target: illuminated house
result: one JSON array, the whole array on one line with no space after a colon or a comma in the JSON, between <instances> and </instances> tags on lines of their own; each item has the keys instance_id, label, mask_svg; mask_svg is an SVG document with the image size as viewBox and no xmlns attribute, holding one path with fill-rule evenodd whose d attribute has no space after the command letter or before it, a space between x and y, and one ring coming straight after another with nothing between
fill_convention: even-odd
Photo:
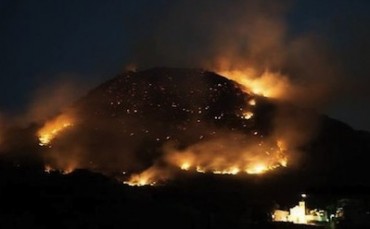
<instances>
[{"instance_id":1,"label":"illuminated house","mask_svg":"<svg viewBox=\"0 0 370 229\"><path fill-rule=\"evenodd\" d=\"M290 213L288 217L288 221L291 222L298 224L305 224L307 223L306 214L305 202L300 200L299 205L298 205L290 209Z\"/></svg>"},{"instance_id":2,"label":"illuminated house","mask_svg":"<svg viewBox=\"0 0 370 229\"><path fill-rule=\"evenodd\" d=\"M288 211L280 210L275 210L272 216L273 221L280 222L290 222L296 224L313 224L317 223L328 222L328 219L326 211L322 210L314 209L316 210L310 210L306 209L305 202L306 201L300 201L299 203Z\"/></svg>"}]
</instances>

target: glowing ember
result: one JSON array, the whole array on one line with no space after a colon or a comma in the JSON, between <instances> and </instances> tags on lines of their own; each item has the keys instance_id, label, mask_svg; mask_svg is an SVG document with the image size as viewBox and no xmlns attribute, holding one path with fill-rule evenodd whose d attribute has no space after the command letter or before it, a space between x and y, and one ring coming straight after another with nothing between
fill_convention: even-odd
<instances>
[{"instance_id":1,"label":"glowing ember","mask_svg":"<svg viewBox=\"0 0 370 229\"><path fill-rule=\"evenodd\" d=\"M256 104L256 100L254 99L252 99L248 101L248 104L252 106L255 106Z\"/></svg>"},{"instance_id":2,"label":"glowing ember","mask_svg":"<svg viewBox=\"0 0 370 229\"><path fill-rule=\"evenodd\" d=\"M191 166L190 163L186 162L185 162L179 167L183 170L189 170L190 166Z\"/></svg>"},{"instance_id":3,"label":"glowing ember","mask_svg":"<svg viewBox=\"0 0 370 229\"><path fill-rule=\"evenodd\" d=\"M50 173L55 171L59 171L61 173L65 175L68 174L72 173L75 169L73 166L67 166L66 168L62 169L57 169L53 167L50 165L46 164L44 167L44 172L46 173Z\"/></svg>"},{"instance_id":4,"label":"glowing ember","mask_svg":"<svg viewBox=\"0 0 370 229\"><path fill-rule=\"evenodd\" d=\"M199 166L197 166L196 169L197 172L201 173L205 173L206 172L205 169Z\"/></svg>"},{"instance_id":5,"label":"glowing ember","mask_svg":"<svg viewBox=\"0 0 370 229\"><path fill-rule=\"evenodd\" d=\"M244 115L242 117L245 119L251 119L252 118L254 114L252 112L248 111L242 114Z\"/></svg>"},{"instance_id":6,"label":"glowing ember","mask_svg":"<svg viewBox=\"0 0 370 229\"><path fill-rule=\"evenodd\" d=\"M49 145L54 138L62 131L67 128L73 125L73 120L70 116L64 115L60 115L54 119L45 123L45 125L38 131L39 145L43 146L45 145Z\"/></svg>"},{"instance_id":7,"label":"glowing ember","mask_svg":"<svg viewBox=\"0 0 370 229\"><path fill-rule=\"evenodd\" d=\"M44 172L49 173L50 173L55 170L49 165L45 165L44 170Z\"/></svg>"},{"instance_id":8,"label":"glowing ember","mask_svg":"<svg viewBox=\"0 0 370 229\"><path fill-rule=\"evenodd\" d=\"M76 169L72 167L68 167L66 168L61 171L64 175L72 173L72 172Z\"/></svg>"},{"instance_id":9,"label":"glowing ember","mask_svg":"<svg viewBox=\"0 0 370 229\"><path fill-rule=\"evenodd\" d=\"M278 149L285 150L287 149L286 144L286 142L285 144L283 140L277 140L277 146L280 148Z\"/></svg>"},{"instance_id":10,"label":"glowing ember","mask_svg":"<svg viewBox=\"0 0 370 229\"><path fill-rule=\"evenodd\" d=\"M288 163L288 162L287 158L283 158L279 161L281 166L286 167L287 167Z\"/></svg>"}]
</instances>

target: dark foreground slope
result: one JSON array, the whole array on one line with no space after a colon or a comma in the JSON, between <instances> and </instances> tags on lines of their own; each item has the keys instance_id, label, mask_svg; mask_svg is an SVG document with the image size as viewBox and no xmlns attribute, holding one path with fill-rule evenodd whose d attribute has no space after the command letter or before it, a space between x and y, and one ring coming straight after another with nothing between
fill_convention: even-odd
<instances>
[{"instance_id":1,"label":"dark foreground slope","mask_svg":"<svg viewBox=\"0 0 370 229\"><path fill-rule=\"evenodd\" d=\"M166 186L152 187L129 187L99 174L78 170L71 174L65 175L57 173L43 174L39 171L17 168L1 170L0 209L0 228L147 228L151 227L160 228L307 228L303 226L283 225L270 223L270 212L276 205L274 199L268 195L272 192L258 182L232 178L207 176L182 178L176 183L170 183Z\"/></svg>"}]
</instances>

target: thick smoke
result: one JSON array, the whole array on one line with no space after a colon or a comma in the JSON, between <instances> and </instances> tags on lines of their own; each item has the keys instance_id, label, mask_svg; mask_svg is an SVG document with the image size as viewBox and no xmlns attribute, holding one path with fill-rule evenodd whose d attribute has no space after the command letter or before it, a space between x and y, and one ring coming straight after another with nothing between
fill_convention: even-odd
<instances>
[{"instance_id":1,"label":"thick smoke","mask_svg":"<svg viewBox=\"0 0 370 229\"><path fill-rule=\"evenodd\" d=\"M135 39L132 44L133 62L137 63L138 67L145 68L151 66L173 66L200 67L219 72L232 71L245 71L252 68L255 73L254 78L262 76L264 72L269 71L276 75L277 80L285 80L284 94L280 94L278 98L314 107L320 106L330 101L330 96L337 88L339 73L338 69L323 41L311 34L292 34L287 25L286 18L293 5L292 1L240 1L211 0L207 1L173 1L165 7L153 12L148 12L149 17L140 20L145 21L147 30L143 33L141 39ZM131 34L137 34L138 29L136 23ZM333 80L335 75L337 81Z\"/></svg>"},{"instance_id":2,"label":"thick smoke","mask_svg":"<svg viewBox=\"0 0 370 229\"><path fill-rule=\"evenodd\" d=\"M225 98L212 98L207 101L219 101L226 111L203 119L213 123L229 111L229 121L238 117L238 127L222 127L222 134L202 143L203 139L221 130L219 126L199 123L198 112L206 113L206 104L196 103L212 93L218 94L223 89L204 84L201 80L194 82L185 81L180 87L176 88L178 94L159 94L167 88L161 85L161 80L150 86L135 81L124 90L111 85L104 94L94 94L98 98L90 97L87 104L78 104L84 108L76 112L62 109L72 103L81 91L70 84L60 83L39 92L26 117L21 119L42 122L59 113L77 121L69 129L70 124L56 118L56 130L52 119L50 132L57 132L65 128L51 148L45 148L44 159L54 168L68 172L76 168L86 168L109 174L117 171L130 173L144 171L145 177L153 173L162 179L169 177L167 169L161 170L161 162L181 167L181 163L177 162L178 156L197 157L193 165L201 164L203 168L210 171L231 169L234 163L246 159L239 167L245 170L250 163L266 159L272 150L277 151L276 161L280 160L280 151L286 151L288 157L300 158L299 148L307 142L315 131L315 119L303 111L297 111L285 105L278 106L273 118L273 126L266 137L258 132L258 138L265 138L266 150L263 146L263 158L252 153L260 150L262 144L259 140L252 143L247 142L249 133L245 135L233 132L243 124L250 125L241 117L233 116L245 108L247 101L237 107L231 107L232 101ZM320 40L311 35L291 36L285 20L290 7L290 1L241 1L214 0L200 1L189 1L170 1L166 7L150 13L140 21L148 22L139 32L136 24L132 29L132 65L141 68L156 66L197 67L226 74L236 72L243 74L253 73L245 76L254 80L270 81L269 88L279 88L280 92L274 98L305 106L318 107L336 86L328 84L337 73L335 64L331 60ZM184 118L184 123L171 123L170 117L163 120L164 114L179 108L183 111L191 113L190 118ZM156 101L150 102L146 101L145 91L156 93L153 97L159 101L159 107L165 104L170 105L165 112L154 112L158 105ZM183 141L183 145L169 151L164 150L161 143L179 139ZM189 99L182 97L197 86L198 97L194 96ZM212 160L218 157L226 164L212 165ZM181 104L170 104L172 98L180 98ZM257 112L254 116L258 116L264 112ZM269 167L276 166L273 161ZM100 100L105 103L95 104ZM187 89L187 93L180 92ZM152 108L146 111L146 107ZM292 158L288 158L289 164Z\"/></svg>"},{"instance_id":3,"label":"thick smoke","mask_svg":"<svg viewBox=\"0 0 370 229\"><path fill-rule=\"evenodd\" d=\"M302 152L302 148L308 143L315 137L319 129L319 117L316 112L311 111L313 110L301 109L295 106L285 105L287 104L282 104L277 107L277 112L273 120L274 124L274 131L273 135L277 138L284 140L283 144L283 148L289 152L289 167L297 168L304 159L309 156Z\"/></svg>"},{"instance_id":4,"label":"thick smoke","mask_svg":"<svg viewBox=\"0 0 370 229\"><path fill-rule=\"evenodd\" d=\"M76 80L73 80L73 78L78 78L73 74L62 74L57 77L58 79L50 83L45 84L40 86L35 92L28 106L28 108L24 115L19 120L25 123L42 123L51 118L61 113L67 112L66 109L70 108L76 101L88 91L90 85L85 82L80 82Z\"/></svg>"},{"instance_id":5,"label":"thick smoke","mask_svg":"<svg viewBox=\"0 0 370 229\"><path fill-rule=\"evenodd\" d=\"M198 67L226 74L228 78L236 79L227 73L239 72L241 76L256 81L269 81L262 87L279 88L279 92L274 98L305 106L318 107L334 87L328 84L336 73L335 67L321 42L312 35L302 34L293 36L287 26L286 17L292 4L288 1L243 1L239 0L231 2L226 0L192 1L167 1L164 7L159 6L140 15L141 18L128 18L132 21L146 22L144 24L133 23L129 35L132 39L131 63L139 68L146 68L156 66L185 67ZM91 132L85 133L84 127L79 130L71 130L71 134L65 134L53 148L54 153L48 158L51 162L56 161L55 167L66 168L59 161L70 165L69 158L80 167L86 167L102 171L122 170L129 171L143 171L157 162L146 163L147 157L165 161L161 146L146 142L145 131L150 129L150 133L154 132L160 141L175 134L175 130L166 130L156 126L157 120L148 118L144 120L126 118L122 121L125 125L121 136L117 136L117 130L106 129L106 126L116 126L100 119L86 122L94 126L101 136L97 137ZM287 151L298 152L300 146L305 144L314 132L315 120L308 118L296 118L296 114L283 106L279 106L273 118L272 139L282 139ZM193 142L194 146L186 147L191 151L200 151L209 162L213 154L206 151L219 143L225 145L227 140L218 139L209 143ZM194 124L191 136L179 135L183 139L199 138L203 130ZM108 101L113 106L120 107L127 96L115 95L118 100ZM128 88L127 94L136 93L137 87ZM135 108L125 106L129 117ZM96 144L90 139L100 139L106 141ZM233 144L237 148L248 148L242 144ZM231 130L224 136L234 136ZM236 156L228 154L226 161ZM255 157L248 153L246 157L251 158ZM173 154L177 153L182 150L174 150ZM218 154L224 155L227 149ZM186 103L195 102L193 98ZM148 153L148 148L154 149ZM143 87L139 91L146 91ZM64 148L71 149L65 152ZM192 119L197 119L194 114ZM140 146L146 146L143 150ZM170 158L167 153L165 157Z\"/></svg>"},{"instance_id":6,"label":"thick smoke","mask_svg":"<svg viewBox=\"0 0 370 229\"><path fill-rule=\"evenodd\" d=\"M29 154L26 156L31 156L31 151L35 151L34 158L38 158L41 154L39 154L42 150L35 149L37 142L38 132L41 127L50 122L57 116L61 114L68 115L72 115L73 111L71 108L76 101L87 91L89 85L73 80L74 74L60 74L54 82L46 82L42 85L34 92L26 109L22 112L18 114L10 114L8 113L0 114L0 152L15 156L21 154Z\"/></svg>"},{"instance_id":7,"label":"thick smoke","mask_svg":"<svg viewBox=\"0 0 370 229\"><path fill-rule=\"evenodd\" d=\"M250 82L263 86L265 90L272 91L272 97L305 108L313 108L322 112L327 104L331 102L343 82L341 72L335 57L320 37L309 31L299 34L293 34L287 23L288 12L295 6L293 1L233 1L217 0L215 1L173 1L167 7L159 9L160 13L154 17L154 13L150 16L143 39L136 39L133 43L133 62L142 68L159 65L170 66L200 67L215 71L239 82L245 77ZM300 147L306 143L314 136L318 126L317 116L303 110L299 111L285 105L277 107L277 112L274 118L274 134L276 138L283 138L296 163L301 158ZM131 33L137 32L136 26Z\"/></svg>"}]
</instances>

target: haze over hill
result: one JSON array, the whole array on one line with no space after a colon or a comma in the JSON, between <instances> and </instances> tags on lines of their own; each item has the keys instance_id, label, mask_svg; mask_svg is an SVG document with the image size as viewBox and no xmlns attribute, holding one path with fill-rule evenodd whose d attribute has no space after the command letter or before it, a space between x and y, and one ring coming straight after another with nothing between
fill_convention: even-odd
<instances>
[{"instance_id":1,"label":"haze over hill","mask_svg":"<svg viewBox=\"0 0 370 229\"><path fill-rule=\"evenodd\" d=\"M0 51L0 228L213 228L311 228L311 225L282 224L270 221L314 222L325 224L339 222L338 226L361 224L370 227L370 179L367 172L370 149L370 133L351 128L370 130L368 99L370 68L368 29L370 5L362 1L330 0L326 1L194 0L179 0L45 1L5 0L0 5L1 30Z\"/></svg>"},{"instance_id":2,"label":"haze over hill","mask_svg":"<svg viewBox=\"0 0 370 229\"><path fill-rule=\"evenodd\" d=\"M58 116L49 120L38 130L33 130L33 134L39 136L40 146L32 146L37 158L41 158L47 170L55 169L68 172L78 169L90 169L138 185L160 183L175 178L177 173L181 170L203 173L230 174L243 174L276 173L276 170L286 169L306 177L300 182L322 182L339 181L359 184L368 182L365 171L365 159L369 152L368 133L354 130L340 122L318 114L312 110L261 96L255 95L239 84L214 73L198 69L155 68L137 72L126 72L92 90L85 96ZM8 151L14 150L9 146Z\"/></svg>"},{"instance_id":3,"label":"haze over hill","mask_svg":"<svg viewBox=\"0 0 370 229\"><path fill-rule=\"evenodd\" d=\"M370 136L368 132L354 130L346 124L301 107L250 93L241 85L212 72L198 69L155 68L143 71L123 73L95 88L73 105L43 124L33 124L26 128L13 126L3 130L0 163L1 176L0 197L7 208L13 212L0 225L21 229L24 225L15 222L24 222L32 228L53 223L48 221L40 222L40 215L48 215L51 219L61 217L70 221L62 221L66 228L71 228L68 222L81 225L103 225L107 219L109 228L113 225L146 227L153 224L136 220L142 217L160 217L151 211L173 215L166 225L172 226L181 221L186 229L190 223L199 227L224 228L251 225L267 228L268 214L276 203L294 204L296 194L305 191L325 196L321 203L329 204L332 199L348 193L368 193L370 182L366 172L367 158L370 148ZM5 197L15 198L20 189L31 190L20 199L19 208L11 204ZM31 207L24 206L32 199L43 205L48 211L37 211ZM87 199L96 211L92 212L83 203L75 202L76 199ZM130 188L126 185L156 185ZM117 218L117 213L124 215L125 222ZM73 218L72 213L79 216L82 221Z\"/></svg>"}]
</instances>

